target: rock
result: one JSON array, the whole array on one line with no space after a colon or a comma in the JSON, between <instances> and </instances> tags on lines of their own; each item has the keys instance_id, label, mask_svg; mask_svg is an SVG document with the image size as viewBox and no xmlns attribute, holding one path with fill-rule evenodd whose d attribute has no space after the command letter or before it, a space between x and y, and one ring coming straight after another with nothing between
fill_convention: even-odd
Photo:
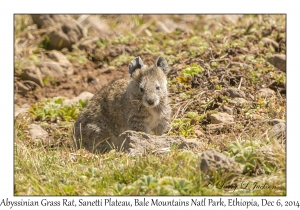
<instances>
[{"instance_id":1,"label":"rock","mask_svg":"<svg viewBox=\"0 0 300 210\"><path fill-rule=\"evenodd\" d=\"M228 15L207 15L206 17L208 20L211 19L222 21L233 24L236 24L239 20L239 19L243 17L243 15L236 15L230 14Z\"/></svg>"},{"instance_id":2,"label":"rock","mask_svg":"<svg viewBox=\"0 0 300 210\"><path fill-rule=\"evenodd\" d=\"M229 113L219 112L215 114L212 114L209 116L209 120L210 118L212 124L229 123L234 122L234 120L233 116L228 114Z\"/></svg>"},{"instance_id":3,"label":"rock","mask_svg":"<svg viewBox=\"0 0 300 210\"><path fill-rule=\"evenodd\" d=\"M97 45L97 41L100 40L96 37L97 38L90 37L86 37L84 38L83 38L79 41L78 46L79 49L82 50L88 51L90 49L94 49Z\"/></svg>"},{"instance_id":4,"label":"rock","mask_svg":"<svg viewBox=\"0 0 300 210\"><path fill-rule=\"evenodd\" d=\"M221 124L210 124L206 125L206 130L208 131L212 131L221 130L224 126Z\"/></svg>"},{"instance_id":5,"label":"rock","mask_svg":"<svg viewBox=\"0 0 300 210\"><path fill-rule=\"evenodd\" d=\"M93 32L98 36L96 37L107 38L108 38L112 36L113 34L111 30L110 29L109 25L104 21L97 17L93 16L89 16L87 19L88 25L92 28Z\"/></svg>"},{"instance_id":6,"label":"rock","mask_svg":"<svg viewBox=\"0 0 300 210\"><path fill-rule=\"evenodd\" d=\"M31 15L32 19L35 24L37 24L38 28L42 28L46 29L51 28L54 30L47 30L50 32L46 32L49 38L49 49L56 49L61 50L59 49L67 48L72 51L72 45L79 41L83 36L83 30L81 25L75 21L72 17L68 15L64 15L52 14L51 15L45 14L33 14L35 15Z\"/></svg>"},{"instance_id":7,"label":"rock","mask_svg":"<svg viewBox=\"0 0 300 210\"><path fill-rule=\"evenodd\" d=\"M189 149L198 148L204 146L200 143L202 142L200 142L195 139L185 139L179 144L178 148L181 149Z\"/></svg>"},{"instance_id":8,"label":"rock","mask_svg":"<svg viewBox=\"0 0 300 210\"><path fill-rule=\"evenodd\" d=\"M267 123L271 125L272 126L273 126L279 123L286 123L286 121L281 119L270 119L272 120L268 120Z\"/></svg>"},{"instance_id":9,"label":"rock","mask_svg":"<svg viewBox=\"0 0 300 210\"><path fill-rule=\"evenodd\" d=\"M225 90L225 92L229 93L230 97L235 98L243 98L245 97L245 93L239 89L237 88L229 88Z\"/></svg>"},{"instance_id":10,"label":"rock","mask_svg":"<svg viewBox=\"0 0 300 210\"><path fill-rule=\"evenodd\" d=\"M264 37L261 41L266 45L272 45L272 47L276 50L280 49L279 48L279 44L275 41L271 39Z\"/></svg>"},{"instance_id":11,"label":"rock","mask_svg":"<svg viewBox=\"0 0 300 210\"><path fill-rule=\"evenodd\" d=\"M221 15L221 19L226 22L230 23L235 24L239 21L239 19L243 17L243 15L235 15L229 14L231 15Z\"/></svg>"},{"instance_id":12,"label":"rock","mask_svg":"<svg viewBox=\"0 0 300 210\"><path fill-rule=\"evenodd\" d=\"M20 77L23 80L27 80L31 81L35 83L41 87L45 86L44 85L43 83L41 71L35 65L31 65L23 68Z\"/></svg>"},{"instance_id":13,"label":"rock","mask_svg":"<svg viewBox=\"0 0 300 210\"><path fill-rule=\"evenodd\" d=\"M160 136L152 135L134 131L126 131L119 135L118 139L111 143L113 144L115 149L123 151L127 151L131 153L140 154L142 154L148 152L159 151L162 149L166 150L166 148L168 148L172 146L172 144L177 144L180 149L187 148L193 148L201 146L201 143L195 140L187 139L189 140L182 138L184 137L176 136L175 137L169 136Z\"/></svg>"},{"instance_id":14,"label":"rock","mask_svg":"<svg viewBox=\"0 0 300 210\"><path fill-rule=\"evenodd\" d=\"M228 113L229 115L233 115L233 108L231 108L227 106L224 105L220 107L219 110L219 111Z\"/></svg>"},{"instance_id":15,"label":"rock","mask_svg":"<svg viewBox=\"0 0 300 210\"><path fill-rule=\"evenodd\" d=\"M30 89L22 83L17 81L15 84L17 89L17 92L23 95L23 96L27 94L27 93Z\"/></svg>"},{"instance_id":16,"label":"rock","mask_svg":"<svg viewBox=\"0 0 300 210\"><path fill-rule=\"evenodd\" d=\"M242 173L242 170L236 162L232 159L217 151L213 149L209 149L211 150L204 151L201 156L200 166L200 170L204 173L206 174L210 174L215 172L219 172L221 173L225 172Z\"/></svg>"},{"instance_id":17,"label":"rock","mask_svg":"<svg viewBox=\"0 0 300 210\"><path fill-rule=\"evenodd\" d=\"M157 26L156 31L160 32L162 31L167 33L171 33L177 29L182 30L180 31L184 31L188 29L187 28L185 24L183 22L182 24L176 23L171 19L167 18L168 19L162 19L162 21L158 20L157 22Z\"/></svg>"},{"instance_id":18,"label":"rock","mask_svg":"<svg viewBox=\"0 0 300 210\"><path fill-rule=\"evenodd\" d=\"M276 137L277 139L280 138L285 138L286 134L286 124L281 122L279 123L274 125L269 131L270 138L271 137Z\"/></svg>"},{"instance_id":19,"label":"rock","mask_svg":"<svg viewBox=\"0 0 300 210\"><path fill-rule=\"evenodd\" d=\"M28 126L29 132L33 141L37 142L46 143L50 143L46 141L49 140L49 136L47 132L40 126L35 124L31 124Z\"/></svg>"},{"instance_id":20,"label":"rock","mask_svg":"<svg viewBox=\"0 0 300 210\"><path fill-rule=\"evenodd\" d=\"M64 54L58 51L54 50L52 50L51 52L50 50L48 57L53 60L59 63L59 65L63 68L65 75L70 76L68 75L73 75L74 71L73 66L71 63Z\"/></svg>"},{"instance_id":21,"label":"rock","mask_svg":"<svg viewBox=\"0 0 300 210\"><path fill-rule=\"evenodd\" d=\"M59 79L65 76L65 75L62 68L58 62L52 61L43 61L43 62L38 64L38 66L40 69L44 77L45 76L50 76L52 78Z\"/></svg>"},{"instance_id":22,"label":"rock","mask_svg":"<svg viewBox=\"0 0 300 210\"><path fill-rule=\"evenodd\" d=\"M72 104L76 103L80 100L84 101L85 100L89 100L95 95L91 93L86 91L87 92L82 92L81 94L76 97L72 99L67 99L63 101L64 106L65 105L68 104Z\"/></svg>"},{"instance_id":23,"label":"rock","mask_svg":"<svg viewBox=\"0 0 300 210\"><path fill-rule=\"evenodd\" d=\"M267 61L280 70L284 72L286 72L286 55L278 54L276 54L272 56L267 59Z\"/></svg>"},{"instance_id":24,"label":"rock","mask_svg":"<svg viewBox=\"0 0 300 210\"><path fill-rule=\"evenodd\" d=\"M235 98L231 100L230 103L236 105L243 105L241 104L250 103L248 101L243 98Z\"/></svg>"},{"instance_id":25,"label":"rock","mask_svg":"<svg viewBox=\"0 0 300 210\"><path fill-rule=\"evenodd\" d=\"M267 88L263 88L258 91L258 95L264 98L271 97L275 95L275 91L271 89Z\"/></svg>"},{"instance_id":26,"label":"rock","mask_svg":"<svg viewBox=\"0 0 300 210\"><path fill-rule=\"evenodd\" d=\"M16 106L15 105L14 114L15 117L20 114L23 113L27 112L29 109L29 105L28 104L24 104L20 107Z\"/></svg>"}]
</instances>

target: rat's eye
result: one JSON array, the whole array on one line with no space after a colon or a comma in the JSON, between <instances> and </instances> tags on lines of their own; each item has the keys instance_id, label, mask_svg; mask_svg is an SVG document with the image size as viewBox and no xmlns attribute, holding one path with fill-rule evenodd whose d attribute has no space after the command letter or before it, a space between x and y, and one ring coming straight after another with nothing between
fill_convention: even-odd
<instances>
[{"instance_id":1,"label":"rat's eye","mask_svg":"<svg viewBox=\"0 0 300 210\"><path fill-rule=\"evenodd\" d=\"M144 90L141 86L140 88L140 91L143 92L144 92Z\"/></svg>"},{"instance_id":2,"label":"rat's eye","mask_svg":"<svg viewBox=\"0 0 300 210\"><path fill-rule=\"evenodd\" d=\"M158 86L156 86L156 90L160 90L160 87Z\"/></svg>"}]
</instances>

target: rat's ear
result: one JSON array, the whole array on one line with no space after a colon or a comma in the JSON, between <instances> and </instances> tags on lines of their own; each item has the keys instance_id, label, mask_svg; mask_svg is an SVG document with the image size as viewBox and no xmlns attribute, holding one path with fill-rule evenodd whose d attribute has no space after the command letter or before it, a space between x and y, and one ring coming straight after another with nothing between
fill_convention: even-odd
<instances>
[{"instance_id":1,"label":"rat's ear","mask_svg":"<svg viewBox=\"0 0 300 210\"><path fill-rule=\"evenodd\" d=\"M141 58L139 57L137 57L131 61L128 67L129 73L131 77L133 73L136 69L139 69L143 67L144 65L144 64Z\"/></svg>"},{"instance_id":2,"label":"rat's ear","mask_svg":"<svg viewBox=\"0 0 300 210\"><path fill-rule=\"evenodd\" d=\"M167 62L165 58L161 56L159 56L156 61L155 64L156 66L161 68L164 72L165 73L167 73L168 67L168 66Z\"/></svg>"}]
</instances>

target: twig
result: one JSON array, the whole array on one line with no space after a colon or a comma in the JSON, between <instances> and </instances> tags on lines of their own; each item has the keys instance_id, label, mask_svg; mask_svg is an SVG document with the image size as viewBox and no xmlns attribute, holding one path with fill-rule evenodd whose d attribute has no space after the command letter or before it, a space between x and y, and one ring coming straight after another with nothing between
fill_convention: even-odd
<instances>
[{"instance_id":1,"label":"twig","mask_svg":"<svg viewBox=\"0 0 300 210\"><path fill-rule=\"evenodd\" d=\"M152 23L154 21L151 20L141 26L136 33L138 35L148 28Z\"/></svg>"},{"instance_id":2,"label":"twig","mask_svg":"<svg viewBox=\"0 0 300 210\"><path fill-rule=\"evenodd\" d=\"M181 112L183 115L186 110L188 105L192 103L193 101L193 99L190 99L186 104L182 110Z\"/></svg>"},{"instance_id":3,"label":"twig","mask_svg":"<svg viewBox=\"0 0 300 210\"><path fill-rule=\"evenodd\" d=\"M208 79L210 77L210 73L209 69L206 69L207 75L208 73Z\"/></svg>"},{"instance_id":4,"label":"twig","mask_svg":"<svg viewBox=\"0 0 300 210\"><path fill-rule=\"evenodd\" d=\"M207 49L210 51L211 58L214 60L215 60L215 57L213 56L212 49L210 48Z\"/></svg>"},{"instance_id":5,"label":"twig","mask_svg":"<svg viewBox=\"0 0 300 210\"><path fill-rule=\"evenodd\" d=\"M222 57L225 57L223 56L221 57L220 59L212 59L209 61L210 64L211 62L227 61L230 60L230 59L227 58L222 58ZM226 56L226 55L225 55Z\"/></svg>"},{"instance_id":6,"label":"twig","mask_svg":"<svg viewBox=\"0 0 300 210\"><path fill-rule=\"evenodd\" d=\"M22 82L25 83L29 83L34 85L40 88L42 87L38 84L34 82L29 80L25 80L25 81Z\"/></svg>"},{"instance_id":7,"label":"twig","mask_svg":"<svg viewBox=\"0 0 300 210\"><path fill-rule=\"evenodd\" d=\"M180 102L183 104L181 105L180 106L177 110L175 114L173 115L173 119L176 119L180 111L182 106L184 105L184 102Z\"/></svg>"},{"instance_id":8,"label":"twig","mask_svg":"<svg viewBox=\"0 0 300 210\"><path fill-rule=\"evenodd\" d=\"M220 59L223 59L228 56L228 53L226 53L226 54L220 57Z\"/></svg>"},{"instance_id":9,"label":"twig","mask_svg":"<svg viewBox=\"0 0 300 210\"><path fill-rule=\"evenodd\" d=\"M266 139L269 140L268 133L268 131L271 129L267 129L261 136L262 137L266 136Z\"/></svg>"},{"instance_id":10,"label":"twig","mask_svg":"<svg viewBox=\"0 0 300 210\"><path fill-rule=\"evenodd\" d=\"M76 21L79 23L81 23L89 17L91 15L81 15Z\"/></svg>"},{"instance_id":11,"label":"twig","mask_svg":"<svg viewBox=\"0 0 300 210\"><path fill-rule=\"evenodd\" d=\"M240 82L238 88L239 89L240 89L243 79L243 77L241 77Z\"/></svg>"},{"instance_id":12,"label":"twig","mask_svg":"<svg viewBox=\"0 0 300 210\"><path fill-rule=\"evenodd\" d=\"M277 92L281 99L283 99L283 98L280 93L278 89L277 88Z\"/></svg>"}]
</instances>

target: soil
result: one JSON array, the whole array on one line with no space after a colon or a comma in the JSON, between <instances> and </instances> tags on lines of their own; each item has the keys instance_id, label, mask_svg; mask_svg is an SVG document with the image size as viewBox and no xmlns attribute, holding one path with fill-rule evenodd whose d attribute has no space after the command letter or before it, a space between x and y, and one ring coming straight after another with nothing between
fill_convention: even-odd
<instances>
[{"instance_id":1,"label":"soil","mask_svg":"<svg viewBox=\"0 0 300 210\"><path fill-rule=\"evenodd\" d=\"M123 78L129 77L128 69L128 65L124 65L117 67L112 66L99 68L98 63L88 60L83 64L79 64L75 59L72 63L74 70L74 74L72 75L57 79L56 78L54 83L46 83L44 87L40 88L32 85L32 90L25 94L26 95L18 93L16 87L14 92L15 96L15 104L19 106L26 104L30 105L35 103L39 101L43 98L50 98L60 96L65 97L71 99L77 96L81 93L85 91L90 92L94 94L98 91L104 86L109 84L115 80ZM142 55L144 63L148 65L154 62L157 57L147 53L145 53Z\"/></svg>"}]
</instances>

